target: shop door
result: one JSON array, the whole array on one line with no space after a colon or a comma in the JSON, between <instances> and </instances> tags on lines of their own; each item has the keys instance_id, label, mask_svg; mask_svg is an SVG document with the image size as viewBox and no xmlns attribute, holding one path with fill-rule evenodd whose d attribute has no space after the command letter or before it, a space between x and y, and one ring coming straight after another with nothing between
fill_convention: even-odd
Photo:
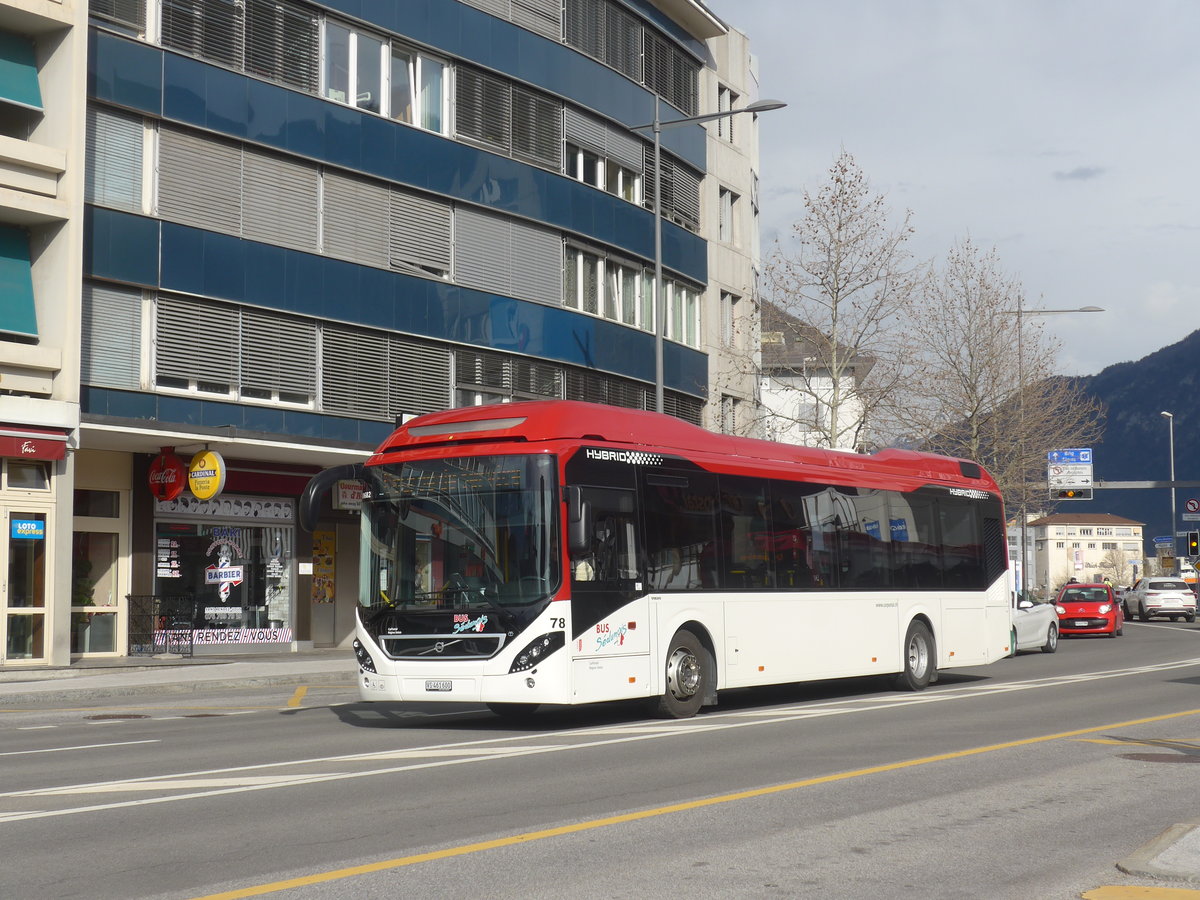
<instances>
[{"instance_id":1,"label":"shop door","mask_svg":"<svg viewBox=\"0 0 1200 900\"><path fill-rule=\"evenodd\" d=\"M32 661L44 659L49 651L49 634L47 618L51 593L50 578L53 571L51 556L51 512L49 508L30 505L0 507L0 638L0 661Z\"/></svg>"}]
</instances>

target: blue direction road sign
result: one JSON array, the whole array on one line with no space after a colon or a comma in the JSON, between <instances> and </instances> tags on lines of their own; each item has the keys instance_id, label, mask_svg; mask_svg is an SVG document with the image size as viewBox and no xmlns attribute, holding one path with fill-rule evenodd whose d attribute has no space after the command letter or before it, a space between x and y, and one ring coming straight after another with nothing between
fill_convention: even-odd
<instances>
[{"instance_id":1,"label":"blue direction road sign","mask_svg":"<svg viewBox=\"0 0 1200 900\"><path fill-rule=\"evenodd\" d=\"M1170 536L1156 536L1151 540L1155 543L1169 543L1174 539Z\"/></svg>"},{"instance_id":2,"label":"blue direction road sign","mask_svg":"<svg viewBox=\"0 0 1200 900\"><path fill-rule=\"evenodd\" d=\"M1092 448L1073 448L1071 449L1062 449L1052 450L1048 452L1047 456L1050 463L1077 463L1092 464Z\"/></svg>"}]
</instances>

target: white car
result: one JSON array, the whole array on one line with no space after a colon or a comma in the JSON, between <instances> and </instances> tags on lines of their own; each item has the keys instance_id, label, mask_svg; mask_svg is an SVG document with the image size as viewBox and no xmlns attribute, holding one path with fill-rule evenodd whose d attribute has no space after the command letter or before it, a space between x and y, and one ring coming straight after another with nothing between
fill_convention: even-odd
<instances>
[{"instance_id":1,"label":"white car","mask_svg":"<svg viewBox=\"0 0 1200 900\"><path fill-rule=\"evenodd\" d=\"M1040 649L1046 653L1053 653L1057 648L1059 636L1058 615L1053 603L1037 603L1023 598L1017 604L1012 617L1011 648L1010 655L1015 656L1020 650Z\"/></svg>"},{"instance_id":2,"label":"white car","mask_svg":"<svg viewBox=\"0 0 1200 900\"><path fill-rule=\"evenodd\" d=\"M1197 599L1188 583L1179 578L1163 576L1158 577L1152 576L1139 580L1125 596L1124 601L1133 618L1147 621L1153 616L1166 617L1194 622L1196 618Z\"/></svg>"}]
</instances>

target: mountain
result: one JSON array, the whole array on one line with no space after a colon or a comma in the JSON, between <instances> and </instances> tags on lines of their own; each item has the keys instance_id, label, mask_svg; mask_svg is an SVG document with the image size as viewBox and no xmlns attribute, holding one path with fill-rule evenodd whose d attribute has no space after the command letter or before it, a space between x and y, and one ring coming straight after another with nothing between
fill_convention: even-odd
<instances>
[{"instance_id":1,"label":"mountain","mask_svg":"<svg viewBox=\"0 0 1200 900\"><path fill-rule=\"evenodd\" d=\"M1103 402L1108 409L1104 437L1092 447L1094 476L1097 481L1169 481L1171 463L1170 440L1171 424L1160 412L1165 410L1173 413L1175 481L1196 481L1197 487L1176 489L1177 517L1182 517L1189 499L1200 501L1200 413L1195 408L1200 397L1200 365L1200 329L1177 343L1155 352L1138 361L1112 365L1093 376L1081 379L1083 389ZM1093 501L1066 501L1058 505L1058 512L1107 512L1145 523L1146 554L1154 554L1151 537L1170 534L1171 498L1169 489L1095 490ZM1178 530L1200 529L1200 522L1187 523L1178 518Z\"/></svg>"}]
</instances>

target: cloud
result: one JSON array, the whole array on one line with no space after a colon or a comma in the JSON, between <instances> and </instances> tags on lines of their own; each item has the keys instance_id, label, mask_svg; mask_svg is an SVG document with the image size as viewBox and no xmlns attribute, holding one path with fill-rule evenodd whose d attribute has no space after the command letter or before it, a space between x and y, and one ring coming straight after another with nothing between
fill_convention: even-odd
<instances>
[{"instance_id":1,"label":"cloud","mask_svg":"<svg viewBox=\"0 0 1200 900\"><path fill-rule=\"evenodd\" d=\"M1099 177L1107 171L1103 168L1091 166L1081 166L1066 172L1060 171L1053 172L1053 177L1057 180L1063 181L1070 180L1090 180Z\"/></svg>"}]
</instances>

